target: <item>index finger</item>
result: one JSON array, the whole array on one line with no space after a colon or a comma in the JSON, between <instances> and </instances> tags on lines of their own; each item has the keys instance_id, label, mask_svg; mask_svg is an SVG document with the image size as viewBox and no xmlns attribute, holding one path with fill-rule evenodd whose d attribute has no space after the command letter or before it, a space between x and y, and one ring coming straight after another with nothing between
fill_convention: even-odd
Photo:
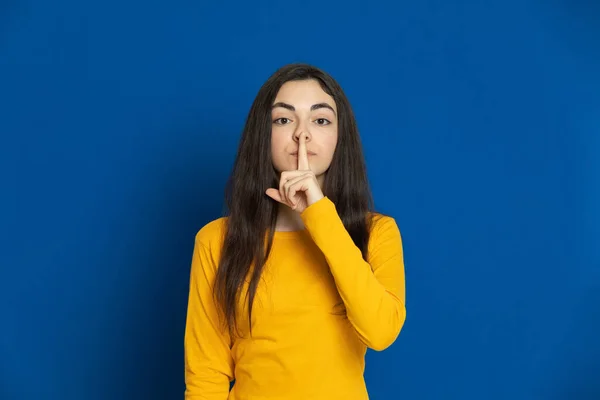
<instances>
[{"instance_id":1,"label":"index finger","mask_svg":"<svg viewBox=\"0 0 600 400\"><path fill-rule=\"evenodd\" d=\"M298 160L298 170L310 170L307 151L306 146L306 137L303 133L299 139Z\"/></svg>"}]
</instances>

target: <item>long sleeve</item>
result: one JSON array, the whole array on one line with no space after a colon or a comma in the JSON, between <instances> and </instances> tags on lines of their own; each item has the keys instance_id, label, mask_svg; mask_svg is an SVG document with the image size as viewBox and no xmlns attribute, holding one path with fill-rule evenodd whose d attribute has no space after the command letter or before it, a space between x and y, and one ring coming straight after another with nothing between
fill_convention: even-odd
<instances>
[{"instance_id":1,"label":"long sleeve","mask_svg":"<svg viewBox=\"0 0 600 400\"><path fill-rule=\"evenodd\" d=\"M346 308L347 317L363 343L370 348L380 351L390 346L398 336L406 318L405 299L405 282L403 254L401 236L394 219L390 217L380 217L374 227L369 241L368 262L363 259L360 249L353 242L338 214L334 204L327 196L303 210L301 216L308 232L327 260L337 288Z\"/></svg>"},{"instance_id":2,"label":"long sleeve","mask_svg":"<svg viewBox=\"0 0 600 400\"><path fill-rule=\"evenodd\" d=\"M197 236L194 248L191 268L187 316L184 341L186 400L227 400L229 393L230 383L233 379L233 362L231 354L229 333L220 324L212 290L215 278L216 266L206 246L199 242Z\"/></svg>"}]
</instances>

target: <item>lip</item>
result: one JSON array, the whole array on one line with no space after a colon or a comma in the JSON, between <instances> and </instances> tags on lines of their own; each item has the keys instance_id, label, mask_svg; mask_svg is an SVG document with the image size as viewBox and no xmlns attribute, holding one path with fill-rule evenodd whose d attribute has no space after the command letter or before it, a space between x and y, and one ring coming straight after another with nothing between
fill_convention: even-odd
<instances>
[{"instance_id":1,"label":"lip","mask_svg":"<svg viewBox=\"0 0 600 400\"><path fill-rule=\"evenodd\" d=\"M312 156L316 155L316 153L308 151L307 154L308 156ZM298 155L298 152L295 152L291 153L291 155L296 156Z\"/></svg>"}]
</instances>

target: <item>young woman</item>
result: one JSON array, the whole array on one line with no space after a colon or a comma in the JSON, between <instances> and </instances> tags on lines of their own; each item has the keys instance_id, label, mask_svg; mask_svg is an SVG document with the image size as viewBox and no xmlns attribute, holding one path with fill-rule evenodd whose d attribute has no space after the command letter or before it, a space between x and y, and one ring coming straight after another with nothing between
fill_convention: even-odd
<instances>
[{"instance_id":1,"label":"young woman","mask_svg":"<svg viewBox=\"0 0 600 400\"><path fill-rule=\"evenodd\" d=\"M285 66L274 73L260 89L248 116L226 193L228 215L208 223L196 235L192 262L188 310L185 334L185 399L234 400L300 399L347 400L369 399L363 376L366 349L383 350L395 341L405 321L405 280L401 236L394 218L374 213L358 131L350 104L337 82L325 72L310 65L295 64Z\"/></svg>"}]
</instances>

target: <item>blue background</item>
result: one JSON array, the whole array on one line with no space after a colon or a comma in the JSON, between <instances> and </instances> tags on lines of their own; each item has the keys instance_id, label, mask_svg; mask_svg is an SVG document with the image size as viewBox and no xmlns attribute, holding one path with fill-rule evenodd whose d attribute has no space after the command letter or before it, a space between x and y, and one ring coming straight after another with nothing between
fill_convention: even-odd
<instances>
[{"instance_id":1,"label":"blue background","mask_svg":"<svg viewBox=\"0 0 600 400\"><path fill-rule=\"evenodd\" d=\"M260 86L276 68L290 62L309 62L330 72L345 89L357 115L378 210L394 215L404 236L406 262L408 320L396 343L384 353L368 352L366 379L372 399L600 399L600 219L597 206L600 202L600 4L596 1L498 1L302 2L102 1L1 1L0 6L0 170L1 178L0 399L174 399L183 398L183 337L193 236L207 222L221 215L223 191L247 112Z\"/></svg>"}]
</instances>

